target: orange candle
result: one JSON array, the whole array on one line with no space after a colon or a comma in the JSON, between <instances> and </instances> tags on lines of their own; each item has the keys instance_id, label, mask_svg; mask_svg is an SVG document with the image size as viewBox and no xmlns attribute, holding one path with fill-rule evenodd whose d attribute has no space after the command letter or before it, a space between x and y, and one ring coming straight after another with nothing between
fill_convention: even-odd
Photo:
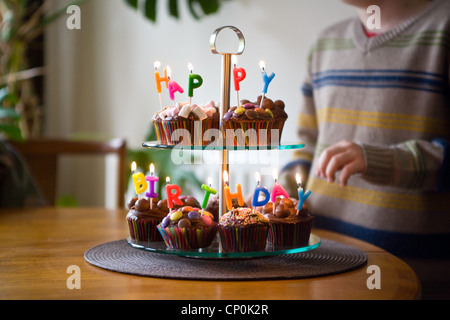
<instances>
[{"instance_id":1,"label":"orange candle","mask_svg":"<svg viewBox=\"0 0 450 320\"><path fill-rule=\"evenodd\" d=\"M225 197L228 210L232 210L233 208L232 199L237 198L239 206L243 206L244 205L244 201L241 184L237 184L236 186L237 192L235 193L231 193L228 182L228 175L227 171L224 171L223 175L223 179L226 184L225 188L224 189Z\"/></svg>"}]
</instances>

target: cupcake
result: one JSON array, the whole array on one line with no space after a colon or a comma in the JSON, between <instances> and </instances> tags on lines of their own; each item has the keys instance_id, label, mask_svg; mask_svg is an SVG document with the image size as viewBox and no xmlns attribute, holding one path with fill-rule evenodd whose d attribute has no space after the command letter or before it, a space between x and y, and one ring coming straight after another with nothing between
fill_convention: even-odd
<instances>
[{"instance_id":1,"label":"cupcake","mask_svg":"<svg viewBox=\"0 0 450 320\"><path fill-rule=\"evenodd\" d=\"M253 212L252 208L238 208L228 212L220 218L219 225L219 231L222 247L225 252L241 252L260 251L265 250L269 226L269 220L257 211Z\"/></svg>"},{"instance_id":2,"label":"cupcake","mask_svg":"<svg viewBox=\"0 0 450 320\"><path fill-rule=\"evenodd\" d=\"M158 143L166 145L200 145L198 146L208 145L213 142L217 134L213 134L215 130L208 130L213 129L219 130L219 119L220 117L218 109L212 100L205 105L200 105L184 103L177 103L176 106L170 106L154 114L152 119L157 137Z\"/></svg>"},{"instance_id":3,"label":"cupcake","mask_svg":"<svg viewBox=\"0 0 450 320\"><path fill-rule=\"evenodd\" d=\"M305 246L308 244L311 232L313 217L309 213L307 206L304 203L302 209L298 212L297 208L298 200L294 199L288 199L277 197L275 204L275 211L273 204L270 202L262 208L262 213L269 219L270 223L268 238L268 243L276 247L284 246L285 247L300 247Z\"/></svg>"},{"instance_id":4,"label":"cupcake","mask_svg":"<svg viewBox=\"0 0 450 320\"><path fill-rule=\"evenodd\" d=\"M203 214L201 209L188 206L185 206L168 214L157 227L167 247L171 249L178 249L185 250L205 248L210 246L217 232L217 223L213 221L212 213L204 211Z\"/></svg>"},{"instance_id":5,"label":"cupcake","mask_svg":"<svg viewBox=\"0 0 450 320\"><path fill-rule=\"evenodd\" d=\"M272 144L272 139L276 140L275 143L280 144L282 132L286 120L288 116L284 110L285 106L284 102L280 100L275 101L265 97L261 105L262 96L259 96L256 102L251 102L247 100L242 100L240 106L231 108L224 116L222 120L222 128L226 141L227 145L242 146L251 146L268 145ZM272 130L278 130L277 132Z\"/></svg>"},{"instance_id":6,"label":"cupcake","mask_svg":"<svg viewBox=\"0 0 450 320\"><path fill-rule=\"evenodd\" d=\"M156 228L157 226L167 214L169 211L158 205L157 199L151 199L152 203L152 207L150 209L150 201L146 198L139 198L133 197L128 203L128 207L129 211L126 217L128 224L130 236L134 241L143 242L155 242L163 240Z\"/></svg>"},{"instance_id":7,"label":"cupcake","mask_svg":"<svg viewBox=\"0 0 450 320\"><path fill-rule=\"evenodd\" d=\"M126 218L128 223L130 236L132 240L140 242L151 242L164 241L157 229L157 225L160 224L164 217L166 217L170 210L168 208L166 199L159 200L155 198L148 199L146 198L139 198L133 197L127 204L129 211ZM192 196L181 196L178 198L182 201L182 206L174 206L174 210L184 206L200 207L199 202ZM152 206L150 206L150 201L152 201Z\"/></svg>"}]
</instances>

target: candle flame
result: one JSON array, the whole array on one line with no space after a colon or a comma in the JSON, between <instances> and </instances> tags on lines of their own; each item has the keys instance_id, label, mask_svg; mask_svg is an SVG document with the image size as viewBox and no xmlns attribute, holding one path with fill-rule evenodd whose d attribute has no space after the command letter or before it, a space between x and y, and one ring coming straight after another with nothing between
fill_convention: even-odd
<instances>
[{"instance_id":1,"label":"candle flame","mask_svg":"<svg viewBox=\"0 0 450 320\"><path fill-rule=\"evenodd\" d=\"M208 181L209 186L211 186L213 181L214 180L210 177L209 176Z\"/></svg>"},{"instance_id":2,"label":"candle flame","mask_svg":"<svg viewBox=\"0 0 450 320\"><path fill-rule=\"evenodd\" d=\"M166 183L169 184L170 182L170 177L166 177Z\"/></svg>"},{"instance_id":3,"label":"candle flame","mask_svg":"<svg viewBox=\"0 0 450 320\"><path fill-rule=\"evenodd\" d=\"M301 178L299 173L296 174L296 180L299 187L301 184Z\"/></svg>"},{"instance_id":4,"label":"candle flame","mask_svg":"<svg viewBox=\"0 0 450 320\"><path fill-rule=\"evenodd\" d=\"M229 180L228 174L227 170L226 172L225 170L223 173L223 179L226 184L228 184L228 178Z\"/></svg>"},{"instance_id":5,"label":"candle flame","mask_svg":"<svg viewBox=\"0 0 450 320\"><path fill-rule=\"evenodd\" d=\"M232 63L235 67L237 64L237 56L236 55L232 55Z\"/></svg>"},{"instance_id":6,"label":"candle flame","mask_svg":"<svg viewBox=\"0 0 450 320\"><path fill-rule=\"evenodd\" d=\"M155 61L154 64L155 72L159 67L160 69L161 64L160 61Z\"/></svg>"},{"instance_id":7,"label":"candle flame","mask_svg":"<svg viewBox=\"0 0 450 320\"><path fill-rule=\"evenodd\" d=\"M276 181L278 178L278 171L275 167L273 170L273 179Z\"/></svg>"},{"instance_id":8,"label":"candle flame","mask_svg":"<svg viewBox=\"0 0 450 320\"><path fill-rule=\"evenodd\" d=\"M258 172L256 172L255 175L256 180L258 184L260 183L261 179L260 173Z\"/></svg>"},{"instance_id":9,"label":"candle flame","mask_svg":"<svg viewBox=\"0 0 450 320\"><path fill-rule=\"evenodd\" d=\"M155 169L154 164L152 164L154 163L150 164L150 172L153 176Z\"/></svg>"},{"instance_id":10,"label":"candle flame","mask_svg":"<svg viewBox=\"0 0 450 320\"><path fill-rule=\"evenodd\" d=\"M136 172L137 166L136 162L133 162L131 166L131 169L134 174L135 170Z\"/></svg>"},{"instance_id":11,"label":"candle flame","mask_svg":"<svg viewBox=\"0 0 450 320\"><path fill-rule=\"evenodd\" d=\"M193 71L193 67L192 63L189 63L188 66L188 68L192 74Z\"/></svg>"},{"instance_id":12,"label":"candle flame","mask_svg":"<svg viewBox=\"0 0 450 320\"><path fill-rule=\"evenodd\" d=\"M171 76L171 70L170 66L167 66L166 71L167 69L167 75L169 79Z\"/></svg>"},{"instance_id":13,"label":"candle flame","mask_svg":"<svg viewBox=\"0 0 450 320\"><path fill-rule=\"evenodd\" d=\"M265 62L262 60L261 59L259 66L260 64L260 68L263 70L265 70Z\"/></svg>"}]
</instances>

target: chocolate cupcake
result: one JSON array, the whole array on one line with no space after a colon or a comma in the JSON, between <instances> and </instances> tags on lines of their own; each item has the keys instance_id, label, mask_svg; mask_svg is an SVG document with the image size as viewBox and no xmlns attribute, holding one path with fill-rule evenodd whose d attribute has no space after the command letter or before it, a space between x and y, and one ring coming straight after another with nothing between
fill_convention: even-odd
<instances>
[{"instance_id":1,"label":"chocolate cupcake","mask_svg":"<svg viewBox=\"0 0 450 320\"><path fill-rule=\"evenodd\" d=\"M155 114L152 119L154 126L158 142L165 145L199 145L201 146L208 145L213 142L215 138L214 131L208 129L219 129L219 119L220 117L218 109L212 100L205 105L200 105L184 103L179 103L175 106L168 107Z\"/></svg>"},{"instance_id":2,"label":"chocolate cupcake","mask_svg":"<svg viewBox=\"0 0 450 320\"><path fill-rule=\"evenodd\" d=\"M262 208L262 213L269 219L270 223L268 238L268 243L276 247L299 247L308 245L312 227L312 222L314 217L310 215L307 207L304 203L302 209L298 212L297 208L298 200L294 199L288 199L277 197L275 204L275 211L272 203L270 202Z\"/></svg>"},{"instance_id":3,"label":"chocolate cupcake","mask_svg":"<svg viewBox=\"0 0 450 320\"><path fill-rule=\"evenodd\" d=\"M275 143L280 144L282 132L286 120L288 116L284 110L285 106L284 102L280 100L275 101L265 97L261 105L262 96L259 96L256 102L251 102L248 100L242 100L240 106L230 108L224 116L222 120L222 129L227 145L242 146L260 146L271 145L273 137Z\"/></svg>"},{"instance_id":4,"label":"chocolate cupcake","mask_svg":"<svg viewBox=\"0 0 450 320\"><path fill-rule=\"evenodd\" d=\"M210 246L217 232L217 223L213 221L213 217L211 213L202 210L198 208L194 208L190 206L185 206L167 215L157 227L168 248L186 250L204 248Z\"/></svg>"},{"instance_id":5,"label":"chocolate cupcake","mask_svg":"<svg viewBox=\"0 0 450 320\"><path fill-rule=\"evenodd\" d=\"M126 217L128 224L130 237L135 241L142 242L155 242L163 240L156 228L169 211L163 207L159 206L157 199L151 199L152 203L152 207L150 209L150 201L146 198L139 198L133 197L128 203L129 212Z\"/></svg>"},{"instance_id":6,"label":"chocolate cupcake","mask_svg":"<svg viewBox=\"0 0 450 320\"><path fill-rule=\"evenodd\" d=\"M265 250L269 226L269 220L256 210L255 212L250 208L238 208L228 212L220 218L219 225L219 231L222 247L225 252L243 252L260 251Z\"/></svg>"}]
</instances>

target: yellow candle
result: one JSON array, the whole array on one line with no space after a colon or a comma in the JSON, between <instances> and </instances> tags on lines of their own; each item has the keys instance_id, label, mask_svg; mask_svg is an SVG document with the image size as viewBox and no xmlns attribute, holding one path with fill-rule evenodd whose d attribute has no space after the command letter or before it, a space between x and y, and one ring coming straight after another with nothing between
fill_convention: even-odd
<instances>
[{"instance_id":1,"label":"yellow candle","mask_svg":"<svg viewBox=\"0 0 450 320\"><path fill-rule=\"evenodd\" d=\"M143 173L139 172L140 173L135 173L137 167L136 162L133 162L131 168L131 169L133 173L132 177L137 195L138 195L146 191L148 186L145 180L145 176Z\"/></svg>"}]
</instances>

